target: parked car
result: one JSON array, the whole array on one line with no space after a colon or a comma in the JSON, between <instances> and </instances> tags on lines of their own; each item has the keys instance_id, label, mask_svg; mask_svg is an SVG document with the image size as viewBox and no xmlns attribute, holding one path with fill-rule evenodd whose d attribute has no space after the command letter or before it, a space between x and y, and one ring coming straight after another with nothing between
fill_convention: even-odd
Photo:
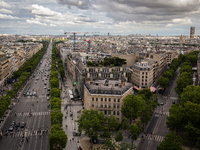
<instances>
[{"instance_id":1,"label":"parked car","mask_svg":"<svg viewBox=\"0 0 200 150\"><path fill-rule=\"evenodd\" d=\"M163 105L165 104L162 102L160 102L161 107Z\"/></svg>"},{"instance_id":2,"label":"parked car","mask_svg":"<svg viewBox=\"0 0 200 150\"><path fill-rule=\"evenodd\" d=\"M10 125L9 129L7 130L12 131L13 131L15 126L15 121L13 121Z\"/></svg>"},{"instance_id":3,"label":"parked car","mask_svg":"<svg viewBox=\"0 0 200 150\"><path fill-rule=\"evenodd\" d=\"M47 97L47 101L48 100L51 98Z\"/></svg>"},{"instance_id":4,"label":"parked car","mask_svg":"<svg viewBox=\"0 0 200 150\"><path fill-rule=\"evenodd\" d=\"M172 101L172 104L175 104L175 101Z\"/></svg>"},{"instance_id":5,"label":"parked car","mask_svg":"<svg viewBox=\"0 0 200 150\"><path fill-rule=\"evenodd\" d=\"M20 127L20 122L19 122L17 123L16 123L15 127Z\"/></svg>"}]
</instances>

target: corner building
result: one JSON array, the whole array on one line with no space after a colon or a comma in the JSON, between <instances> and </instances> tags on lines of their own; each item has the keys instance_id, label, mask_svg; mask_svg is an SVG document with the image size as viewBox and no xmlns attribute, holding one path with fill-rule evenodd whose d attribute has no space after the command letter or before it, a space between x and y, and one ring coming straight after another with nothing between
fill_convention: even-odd
<instances>
[{"instance_id":1,"label":"corner building","mask_svg":"<svg viewBox=\"0 0 200 150\"><path fill-rule=\"evenodd\" d=\"M112 80L98 80L94 81L87 81L84 86L84 105L85 109L92 109L100 111L102 111L106 117L108 117L112 115L116 116L119 120L120 121L121 121L123 116L122 117L121 109L122 103L123 105L122 99L126 97L128 95L133 93L133 89L131 83L123 82Z\"/></svg>"}]
</instances>

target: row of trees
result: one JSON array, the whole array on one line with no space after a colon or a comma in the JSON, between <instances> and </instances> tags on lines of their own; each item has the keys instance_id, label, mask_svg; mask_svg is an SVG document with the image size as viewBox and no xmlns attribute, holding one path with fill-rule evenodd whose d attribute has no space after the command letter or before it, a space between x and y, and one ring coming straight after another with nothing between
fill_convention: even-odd
<instances>
[{"instance_id":1,"label":"row of trees","mask_svg":"<svg viewBox=\"0 0 200 150\"><path fill-rule=\"evenodd\" d=\"M61 149L62 149L66 147L67 140L67 136L63 130L62 126L63 116L62 112L61 111L61 101L60 94L61 96L61 91L59 88L59 84L58 73L56 69L56 57L58 57L58 55L57 51L55 47L53 47L52 52L52 64L51 73L50 88L51 88L50 92L51 100L50 98L51 112L51 128L49 138L50 150Z\"/></svg>"},{"instance_id":2,"label":"row of trees","mask_svg":"<svg viewBox=\"0 0 200 150\"><path fill-rule=\"evenodd\" d=\"M104 148L111 148L115 147L115 149L120 147L121 148L127 147L128 148L134 148L133 141L136 140L139 135L143 131L142 124L144 125L151 119L153 112L155 108L158 104L157 99L157 95L153 95L150 91L150 90L146 88L144 89L139 91L137 96L133 94L126 96L123 100L123 104L121 108L121 111L124 117L123 118L121 122L114 116L109 116L108 118L104 116L103 112L99 112L95 110L91 109L92 110L84 110L80 116L78 116L78 120L77 120L79 127L78 131L79 129L80 136L83 131L90 139L92 139L92 136L100 137L104 139L107 141L103 147ZM132 140L132 144L130 145L126 143L123 143L117 146L116 142L119 142L123 140L122 130L128 130L126 131L130 132L130 136ZM115 142L110 140L111 135L114 131L118 132L115 138ZM135 120L140 117L141 118L137 121L133 121Z\"/></svg>"},{"instance_id":3,"label":"row of trees","mask_svg":"<svg viewBox=\"0 0 200 150\"><path fill-rule=\"evenodd\" d=\"M187 87L187 86L192 84L193 82L192 78L193 74L192 66L196 66L199 51L195 51L185 56L184 61L185 61L181 66L180 72L180 76L176 82L177 84L175 88L176 93L178 93L180 95L183 91L183 89Z\"/></svg>"},{"instance_id":4,"label":"row of trees","mask_svg":"<svg viewBox=\"0 0 200 150\"><path fill-rule=\"evenodd\" d=\"M8 90L6 93L6 95L1 97L0 100L0 117L4 117L3 116L5 112L8 108L8 107L11 103L11 98L15 98L17 93L26 82L30 75L32 69L33 71L46 51L48 42L43 42L43 48L35 54L34 54L32 58L31 58L27 61L26 61L22 67L17 70L19 71L14 72L13 75L14 79L19 78L18 82L14 83L13 86L12 90ZM31 67L29 66L32 65Z\"/></svg>"},{"instance_id":5,"label":"row of trees","mask_svg":"<svg viewBox=\"0 0 200 150\"><path fill-rule=\"evenodd\" d=\"M175 88L176 94L177 92L180 96L180 103L171 106L171 109L169 110L170 114L166 123L170 130L175 132L170 132L166 135L165 139L157 148L158 150L167 149L165 150L171 149L182 150L182 147L183 143L187 143L191 145L193 147L200 148L200 120L199 122L200 114L199 110L200 108L200 87L192 85L193 81L192 80L192 72L193 74L192 66L195 66L198 58L197 57L199 52L197 51L196 51L184 56L182 60L185 61L181 66L180 72L180 76L177 81L177 85Z\"/></svg>"},{"instance_id":6,"label":"row of trees","mask_svg":"<svg viewBox=\"0 0 200 150\"><path fill-rule=\"evenodd\" d=\"M166 72L165 71L159 79L159 83L161 87L165 89L166 88L170 85L171 78L173 77L175 72L178 68L180 64L181 64L184 59L185 56L182 54L180 54L178 58L174 58L171 63L169 67Z\"/></svg>"},{"instance_id":7,"label":"row of trees","mask_svg":"<svg viewBox=\"0 0 200 150\"><path fill-rule=\"evenodd\" d=\"M23 72L27 72L32 73L39 62L40 60L43 56L46 51L47 47L49 43L48 41L43 41L42 44L43 44L43 48L35 54L27 61L25 62L23 66L18 69L18 70L13 73L13 79L15 79L19 78L22 74Z\"/></svg>"}]
</instances>

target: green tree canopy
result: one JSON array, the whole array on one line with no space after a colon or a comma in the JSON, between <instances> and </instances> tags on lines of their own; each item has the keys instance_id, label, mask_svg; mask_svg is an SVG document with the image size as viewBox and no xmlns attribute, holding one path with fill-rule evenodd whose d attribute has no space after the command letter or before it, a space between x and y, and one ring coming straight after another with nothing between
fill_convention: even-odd
<instances>
[{"instance_id":1,"label":"green tree canopy","mask_svg":"<svg viewBox=\"0 0 200 150\"><path fill-rule=\"evenodd\" d=\"M131 124L130 127L129 132L131 133L132 145L133 147L133 141L137 140L137 138L142 132L142 128L140 119L136 124L135 126L135 124Z\"/></svg>"},{"instance_id":2,"label":"green tree canopy","mask_svg":"<svg viewBox=\"0 0 200 150\"><path fill-rule=\"evenodd\" d=\"M167 88L169 86L170 82L169 78L163 77L163 76L159 79L159 83L162 88Z\"/></svg>"},{"instance_id":3,"label":"green tree canopy","mask_svg":"<svg viewBox=\"0 0 200 150\"><path fill-rule=\"evenodd\" d=\"M181 75L183 72L192 73L193 72L192 67L193 66L185 65L181 67L180 71Z\"/></svg>"},{"instance_id":4,"label":"green tree canopy","mask_svg":"<svg viewBox=\"0 0 200 150\"><path fill-rule=\"evenodd\" d=\"M177 81L176 82L177 84L175 88L175 92L179 94L180 94L184 91L182 90L187 87L187 86L192 84L193 83L192 78L192 74L191 73L183 72L179 77Z\"/></svg>"},{"instance_id":5,"label":"green tree canopy","mask_svg":"<svg viewBox=\"0 0 200 150\"><path fill-rule=\"evenodd\" d=\"M141 90L139 90L138 94L141 95L139 94L144 94L147 99L149 100L152 95L152 93L149 88L144 88Z\"/></svg>"},{"instance_id":6,"label":"green tree canopy","mask_svg":"<svg viewBox=\"0 0 200 150\"><path fill-rule=\"evenodd\" d=\"M61 93L60 89L54 88L52 88L50 92L50 94L51 98L56 97L60 98L60 95Z\"/></svg>"},{"instance_id":7,"label":"green tree canopy","mask_svg":"<svg viewBox=\"0 0 200 150\"><path fill-rule=\"evenodd\" d=\"M68 140L67 136L63 130L59 125L53 125L51 128L49 136L49 140L50 150L64 149L65 148L67 143L67 138Z\"/></svg>"},{"instance_id":8,"label":"green tree canopy","mask_svg":"<svg viewBox=\"0 0 200 150\"><path fill-rule=\"evenodd\" d=\"M166 137L164 141L163 140L159 146L157 146L157 150L183 150L182 147L182 143L183 141L181 137L180 136L175 133L177 132L168 132L170 133L166 134Z\"/></svg>"},{"instance_id":9,"label":"green tree canopy","mask_svg":"<svg viewBox=\"0 0 200 150\"><path fill-rule=\"evenodd\" d=\"M180 96L180 101L183 103L188 102L186 101L190 101L194 103L200 104L200 88L199 86L189 85L187 87L183 89L183 91Z\"/></svg>"},{"instance_id":10,"label":"green tree canopy","mask_svg":"<svg viewBox=\"0 0 200 150\"><path fill-rule=\"evenodd\" d=\"M50 80L50 85L51 89L54 88L59 88L59 80L55 78L54 78Z\"/></svg>"},{"instance_id":11,"label":"green tree canopy","mask_svg":"<svg viewBox=\"0 0 200 150\"><path fill-rule=\"evenodd\" d=\"M97 137L99 133L98 132L98 131L102 131L104 129L104 125L106 121L106 119L103 113L104 112L99 112L96 110L91 109L89 110L83 110L81 114L76 121L77 122L79 127L78 130L80 134L80 136L83 131L84 131L87 136L91 139L92 139L92 136L96 136Z\"/></svg>"},{"instance_id":12,"label":"green tree canopy","mask_svg":"<svg viewBox=\"0 0 200 150\"><path fill-rule=\"evenodd\" d=\"M143 110L145 106L145 102L142 98L142 97L134 95L135 94L133 94L126 96L123 100L123 105L121 107L121 111L123 115L124 116L128 118L130 118L130 123L132 120L133 119L134 120L139 117L140 114L141 116L141 113Z\"/></svg>"},{"instance_id":13,"label":"green tree canopy","mask_svg":"<svg viewBox=\"0 0 200 150\"><path fill-rule=\"evenodd\" d=\"M169 79L170 80L171 79L173 75L170 71L166 71L166 72L162 74L162 76Z\"/></svg>"},{"instance_id":14,"label":"green tree canopy","mask_svg":"<svg viewBox=\"0 0 200 150\"><path fill-rule=\"evenodd\" d=\"M6 95L10 96L11 98L15 98L15 92L14 94L13 90L7 90L6 93Z\"/></svg>"}]
</instances>

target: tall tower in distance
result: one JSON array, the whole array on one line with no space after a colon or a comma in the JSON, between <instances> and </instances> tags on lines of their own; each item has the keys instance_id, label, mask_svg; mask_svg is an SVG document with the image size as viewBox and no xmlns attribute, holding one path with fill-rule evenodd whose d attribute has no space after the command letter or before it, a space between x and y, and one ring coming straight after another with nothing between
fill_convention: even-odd
<instances>
[{"instance_id":1,"label":"tall tower in distance","mask_svg":"<svg viewBox=\"0 0 200 150\"><path fill-rule=\"evenodd\" d=\"M190 32L190 39L193 39L195 34L195 27L191 27Z\"/></svg>"},{"instance_id":2,"label":"tall tower in distance","mask_svg":"<svg viewBox=\"0 0 200 150\"><path fill-rule=\"evenodd\" d=\"M183 45L182 46L183 41L183 37L181 33L180 40L180 45L178 46L182 47Z\"/></svg>"}]
</instances>

